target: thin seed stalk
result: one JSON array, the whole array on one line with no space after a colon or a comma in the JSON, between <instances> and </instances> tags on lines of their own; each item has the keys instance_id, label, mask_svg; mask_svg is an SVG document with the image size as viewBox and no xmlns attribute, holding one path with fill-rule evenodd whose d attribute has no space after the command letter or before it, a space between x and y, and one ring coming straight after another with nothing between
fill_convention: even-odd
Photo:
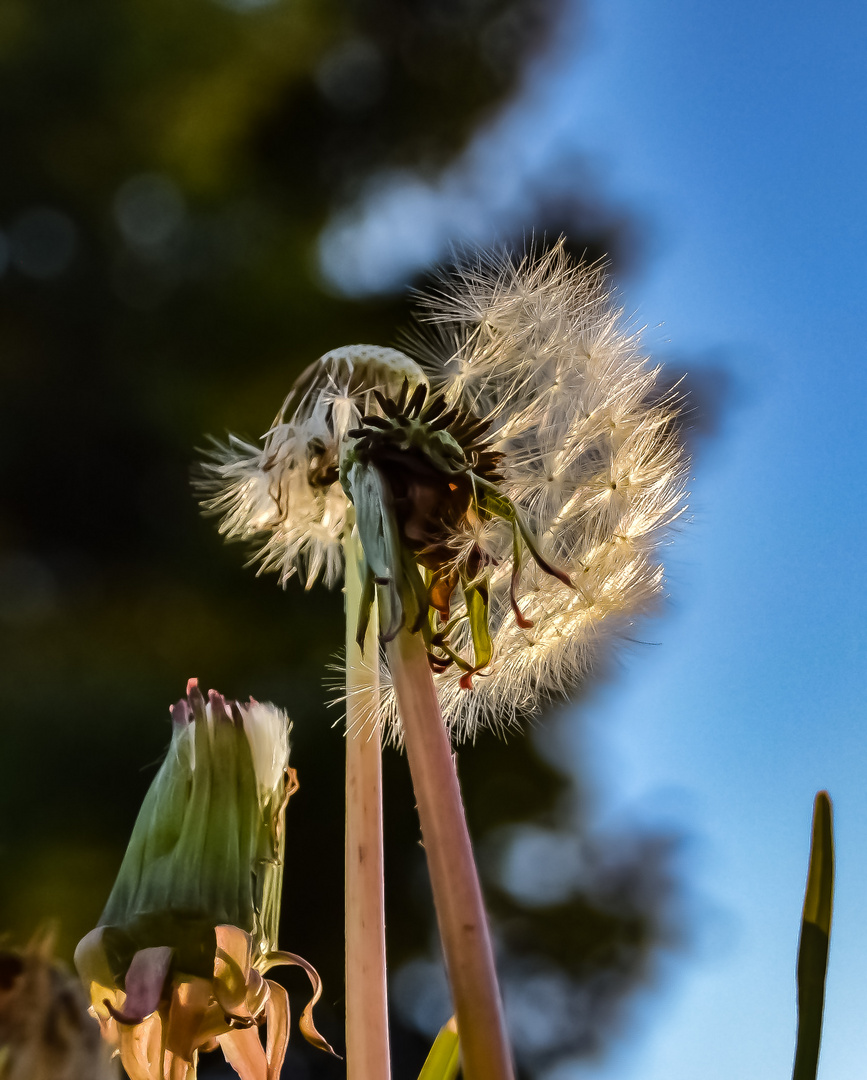
<instances>
[{"instance_id":1,"label":"thin seed stalk","mask_svg":"<svg viewBox=\"0 0 867 1080\"><path fill-rule=\"evenodd\" d=\"M361 547L356 534L345 537L346 681L346 820L345 843L345 920L346 1052L348 1080L390 1080L385 940L381 746L379 712L378 647L378 620L374 604L362 650L355 640L361 594Z\"/></svg>"},{"instance_id":2,"label":"thin seed stalk","mask_svg":"<svg viewBox=\"0 0 867 1080\"><path fill-rule=\"evenodd\" d=\"M385 646L403 727L406 751L413 783L459 1035L464 1080L514 1080L514 1071L505 1029L488 925L449 739L443 722L422 637L404 629Z\"/></svg>"}]
</instances>

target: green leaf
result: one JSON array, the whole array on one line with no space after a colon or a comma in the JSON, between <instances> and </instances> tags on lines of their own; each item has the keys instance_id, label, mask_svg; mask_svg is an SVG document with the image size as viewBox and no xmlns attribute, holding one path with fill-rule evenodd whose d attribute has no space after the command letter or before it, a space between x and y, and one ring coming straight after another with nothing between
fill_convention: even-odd
<instances>
[{"instance_id":1,"label":"green leaf","mask_svg":"<svg viewBox=\"0 0 867 1080\"><path fill-rule=\"evenodd\" d=\"M798 1005L798 1030L793 1075L793 1080L815 1080L820 1049L826 976L832 915L834 878L834 852L832 806L827 792L821 791L815 797L809 868L804 903L797 967Z\"/></svg>"},{"instance_id":2,"label":"green leaf","mask_svg":"<svg viewBox=\"0 0 867 1080\"><path fill-rule=\"evenodd\" d=\"M459 1039L455 1021L452 1017L440 1030L419 1075L418 1080L455 1080L459 1070Z\"/></svg>"}]
</instances>

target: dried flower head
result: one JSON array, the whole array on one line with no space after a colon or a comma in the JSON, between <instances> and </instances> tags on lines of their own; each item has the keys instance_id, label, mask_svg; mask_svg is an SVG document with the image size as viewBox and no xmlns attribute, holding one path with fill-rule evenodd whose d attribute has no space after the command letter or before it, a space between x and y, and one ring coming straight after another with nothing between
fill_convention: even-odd
<instances>
[{"instance_id":1,"label":"dried flower head","mask_svg":"<svg viewBox=\"0 0 867 1080\"><path fill-rule=\"evenodd\" d=\"M657 549L671 523L683 512L687 460L679 435L679 401L658 389L659 369L651 367L613 300L602 268L572 263L561 241L545 254L479 256L465 261L420 298L420 323L404 345L416 360L397 353L385 378L365 345L336 351L307 371L287 404L298 402L290 423L280 417L260 450L233 444L211 462L207 508L223 515L222 531L233 537L269 533L259 556L263 569L278 569L283 580L300 567L309 585L324 568L326 581L337 579L350 496L369 568L368 597L377 588L386 638L405 621L425 634L444 715L455 739L472 738L481 726L507 727L548 700L565 695L589 672L609 640L623 633L660 598L663 579ZM395 741L402 737L387 672L383 670L384 705Z\"/></svg>"},{"instance_id":2,"label":"dried flower head","mask_svg":"<svg viewBox=\"0 0 867 1080\"><path fill-rule=\"evenodd\" d=\"M339 481L340 446L346 435L374 405L374 390L389 396L396 394L406 379L413 386L428 382L416 363L397 350L359 344L333 350L308 367L296 383L259 447L230 436L228 445L214 444L197 484L205 511L221 516L220 532L229 539L264 539L252 560L259 563L259 572L276 571L282 586L297 573L308 590L321 576L329 587L341 578L343 563L342 539L346 526L348 501Z\"/></svg>"},{"instance_id":3,"label":"dried flower head","mask_svg":"<svg viewBox=\"0 0 867 1080\"><path fill-rule=\"evenodd\" d=\"M116 881L97 928L80 941L74 958L106 1040L116 1047L131 1080L195 1080L198 1052L218 1047L244 1080L279 1077L289 1035L288 997L283 987L263 976L278 963L300 964L306 971L315 991L299 1025L304 1036L318 1047L331 1051L314 1026L310 1010L322 991L316 970L298 956L277 950L277 937L283 868L285 806L297 786L294 770L288 767L289 727L285 714L268 704L239 705L210 690L207 702L192 679L186 696L172 708L173 731L170 749L146 796ZM267 1046L263 1049L257 1028L267 1021Z\"/></svg>"},{"instance_id":4,"label":"dried flower head","mask_svg":"<svg viewBox=\"0 0 867 1080\"><path fill-rule=\"evenodd\" d=\"M107 1048L87 1012L87 1003L77 980L53 959L53 933L47 931L39 933L24 950L0 949L0 1076L5 1080L116 1080L116 1073L110 1062Z\"/></svg>"}]
</instances>

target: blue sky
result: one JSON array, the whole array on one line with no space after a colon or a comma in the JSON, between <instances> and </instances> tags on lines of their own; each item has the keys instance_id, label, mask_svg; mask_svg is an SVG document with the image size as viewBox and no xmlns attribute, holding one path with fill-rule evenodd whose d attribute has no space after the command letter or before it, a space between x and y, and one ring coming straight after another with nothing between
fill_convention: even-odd
<instances>
[{"instance_id":1,"label":"blue sky","mask_svg":"<svg viewBox=\"0 0 867 1080\"><path fill-rule=\"evenodd\" d=\"M685 526L669 559L673 615L654 636L663 647L629 657L624 678L593 702L591 723L600 738L612 803L641 801L649 810L686 824L695 840L686 866L699 919L697 947L670 977L666 992L642 1003L640 1034L603 1066L572 1070L572 1075L652 1080L699 1076L706 1080L782 1076L790 1072L794 1021L793 973L812 795L827 786L836 802L838 885L821 1075L842 1080L863 1076L867 1067L867 933L863 916L867 894L867 754L864 477L867 386L864 339L867 148L867 80L859 45L867 31L867 13L854 5L763 4L693 5L672 0L652 5L595 4L591 18L592 47L561 90L575 137L604 163L610 190L651 215L657 243L644 271L624 289L658 353L712 354L732 372L735 402L721 437L697 464L690 525Z\"/></svg>"},{"instance_id":2,"label":"blue sky","mask_svg":"<svg viewBox=\"0 0 867 1080\"><path fill-rule=\"evenodd\" d=\"M527 181L565 168L571 149L586 152L593 168L582 179L633 210L650 225L647 258L622 288L624 303L643 325L651 351L725 365L735 388L722 431L697 463L690 514L668 558L671 614L645 635L661 647L633 650L623 660L622 677L584 706L585 728L562 721L550 735L579 755L592 750L604 778L604 813L641 812L683 826L692 838L684 868L696 924L694 946L634 1008L632 1033L607 1061L559 1069L551 1080L598 1077L613 1080L757 1080L790 1075L794 1028L794 968L813 794L828 787L836 808L838 878L821 1077L854 1080L867 1073L867 614L865 606L867 376L864 337L867 231L867 6L732 0L727 5L589 0L585 27L566 26L555 57L535 67L521 101L482 135L463 161L436 183L384 177L357 211L336 222L321 249L327 273L330 243L357 253L340 285L351 291L394 282L456 235L481 240L519 206ZM405 240L385 254L376 239L385 226Z\"/></svg>"}]
</instances>

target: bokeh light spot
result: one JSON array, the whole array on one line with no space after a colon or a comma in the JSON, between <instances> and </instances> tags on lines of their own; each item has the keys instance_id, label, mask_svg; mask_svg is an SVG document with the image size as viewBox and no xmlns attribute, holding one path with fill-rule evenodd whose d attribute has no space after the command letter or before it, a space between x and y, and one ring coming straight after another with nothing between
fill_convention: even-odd
<instances>
[{"instance_id":1,"label":"bokeh light spot","mask_svg":"<svg viewBox=\"0 0 867 1080\"><path fill-rule=\"evenodd\" d=\"M374 43L364 38L355 37L345 41L327 53L316 69L315 80L318 88L325 99L336 109L346 112L361 112L375 104L384 90L385 78L381 53Z\"/></svg>"},{"instance_id":2,"label":"bokeh light spot","mask_svg":"<svg viewBox=\"0 0 867 1080\"><path fill-rule=\"evenodd\" d=\"M77 243L77 230L72 220L65 214L51 207L35 207L20 214L14 221L9 230L9 243L12 261L18 270L30 277L40 280L48 280L58 277L69 267L75 254Z\"/></svg>"},{"instance_id":3,"label":"bokeh light spot","mask_svg":"<svg viewBox=\"0 0 867 1080\"><path fill-rule=\"evenodd\" d=\"M516 900L527 906L546 906L564 901L574 894L580 883L581 865L579 842L575 836L567 833L559 833L531 826L519 826L504 831L497 875L500 883Z\"/></svg>"},{"instance_id":4,"label":"bokeh light spot","mask_svg":"<svg viewBox=\"0 0 867 1080\"><path fill-rule=\"evenodd\" d=\"M442 964L423 959L414 959L401 966L391 980L391 1000L405 1022L422 1034L433 1037L452 1012L445 970Z\"/></svg>"},{"instance_id":5,"label":"bokeh light spot","mask_svg":"<svg viewBox=\"0 0 867 1080\"><path fill-rule=\"evenodd\" d=\"M170 241L182 226L185 215L184 200L176 185L163 175L151 173L136 176L125 182L117 192L114 202L114 212L117 223L126 241L133 247L148 249L160 248Z\"/></svg>"}]
</instances>

